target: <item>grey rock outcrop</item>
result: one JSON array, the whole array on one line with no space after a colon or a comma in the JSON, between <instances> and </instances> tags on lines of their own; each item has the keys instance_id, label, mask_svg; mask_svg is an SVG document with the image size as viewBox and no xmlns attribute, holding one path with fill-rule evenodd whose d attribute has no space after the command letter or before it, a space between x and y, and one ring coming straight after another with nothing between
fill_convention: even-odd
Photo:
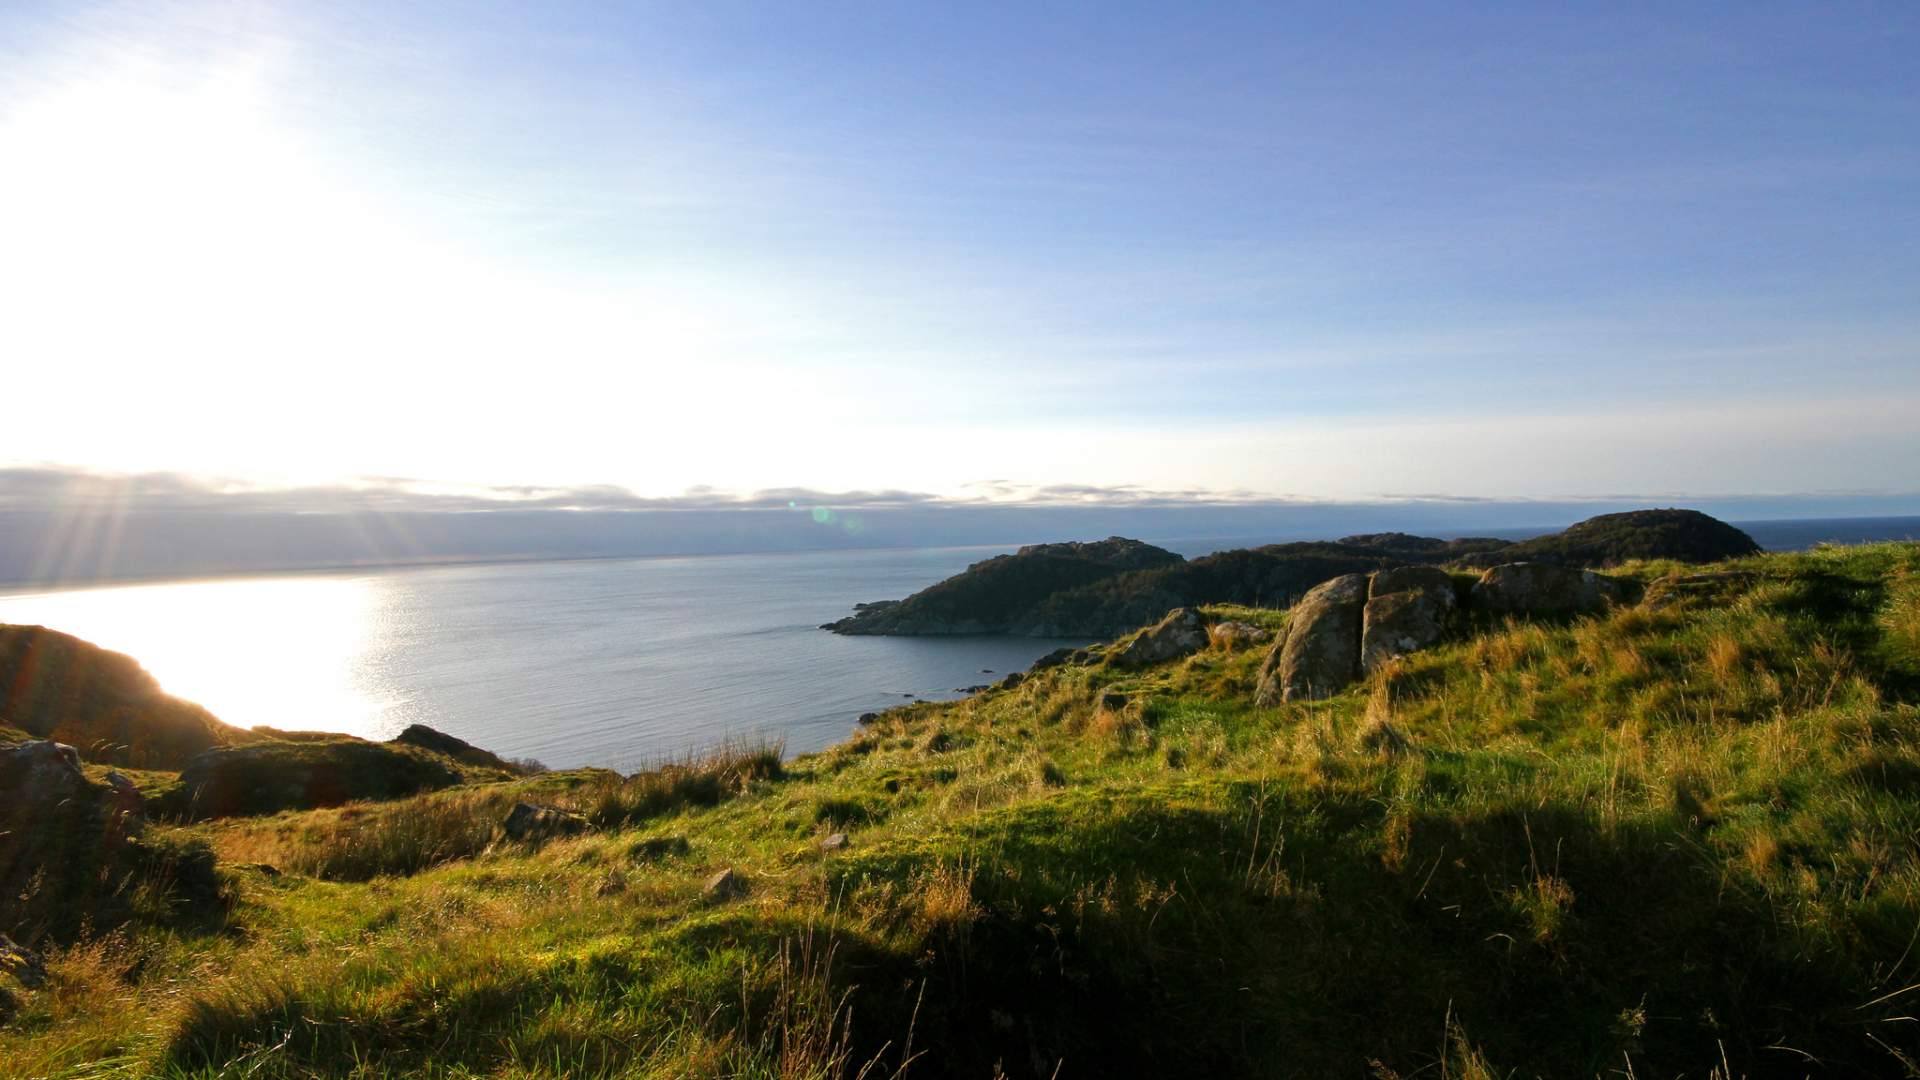
<instances>
[{"instance_id":1,"label":"grey rock outcrop","mask_svg":"<svg viewBox=\"0 0 1920 1080\"><path fill-rule=\"evenodd\" d=\"M20 806L51 806L71 798L90 785L83 772L78 754L73 747L49 740L30 740L0 748L0 776L5 778L9 800Z\"/></svg>"},{"instance_id":2,"label":"grey rock outcrop","mask_svg":"<svg viewBox=\"0 0 1920 1080\"><path fill-rule=\"evenodd\" d=\"M1393 658L1430 647L1441 639L1458 602L1452 580L1446 572L1432 567L1413 566L1376 572L1372 577L1363 616L1363 628L1360 646L1360 668L1367 674Z\"/></svg>"},{"instance_id":3,"label":"grey rock outcrop","mask_svg":"<svg viewBox=\"0 0 1920 1080\"><path fill-rule=\"evenodd\" d=\"M391 741L432 751L466 764L512 771L519 771L512 765L492 752L485 750L457 737L415 722L410 725Z\"/></svg>"},{"instance_id":4,"label":"grey rock outcrop","mask_svg":"<svg viewBox=\"0 0 1920 1080\"><path fill-rule=\"evenodd\" d=\"M1530 616L1598 613L1622 599L1624 589L1617 579L1592 571L1542 563L1523 562L1504 564L1487 569L1472 589L1471 602L1476 609L1493 614L1509 614Z\"/></svg>"},{"instance_id":5,"label":"grey rock outcrop","mask_svg":"<svg viewBox=\"0 0 1920 1080\"><path fill-rule=\"evenodd\" d=\"M1109 663L1120 668L1136 669L1155 665L1199 652L1209 644L1206 620L1195 610L1177 607L1157 623L1143 631L1125 646L1110 656Z\"/></svg>"},{"instance_id":6,"label":"grey rock outcrop","mask_svg":"<svg viewBox=\"0 0 1920 1080\"><path fill-rule=\"evenodd\" d=\"M30 740L14 744L0 743L0 898L0 933L31 942L72 940L76 935L110 928L133 912L133 890L148 890L166 912L190 918L225 905L230 897L215 869L213 853L202 844L146 844L140 795L124 777L110 784L89 780L73 747L48 740Z\"/></svg>"},{"instance_id":7,"label":"grey rock outcrop","mask_svg":"<svg viewBox=\"0 0 1920 1080\"><path fill-rule=\"evenodd\" d=\"M1340 576L1309 590L1291 610L1284 637L1272 648L1263 667L1255 703L1266 706L1294 700L1316 700L1333 695L1356 678L1359 671L1359 649L1369 582L1368 575L1355 573Z\"/></svg>"},{"instance_id":8,"label":"grey rock outcrop","mask_svg":"<svg viewBox=\"0 0 1920 1080\"><path fill-rule=\"evenodd\" d=\"M1229 620L1213 624L1208 630L1209 638L1216 647L1231 652L1267 642L1273 637L1272 632L1244 621Z\"/></svg>"}]
</instances>

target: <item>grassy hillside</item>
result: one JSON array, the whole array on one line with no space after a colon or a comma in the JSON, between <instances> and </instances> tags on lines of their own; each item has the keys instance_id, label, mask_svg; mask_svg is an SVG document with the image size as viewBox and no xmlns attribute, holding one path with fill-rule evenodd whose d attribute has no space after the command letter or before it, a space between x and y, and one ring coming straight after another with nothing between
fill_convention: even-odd
<instances>
[{"instance_id":1,"label":"grassy hillside","mask_svg":"<svg viewBox=\"0 0 1920 1080\"><path fill-rule=\"evenodd\" d=\"M165 694L154 680L133 658L98 647L76 637L37 626L0 625L0 723L40 738L50 738L76 747L92 762L139 768L181 769L195 755L210 748L247 742L259 736L223 723L199 705Z\"/></svg>"},{"instance_id":2,"label":"grassy hillside","mask_svg":"<svg viewBox=\"0 0 1920 1080\"><path fill-rule=\"evenodd\" d=\"M153 830L166 842L205 842L219 855L237 898L223 925L171 924L161 912L51 953L48 986L10 994L0 1068L18 1075L849 1076L1920 1076L1920 849L1920 547L1884 545L1747 558L1712 571L1643 562L1621 571L1654 584L1643 603L1567 623L1480 623L1327 702L1252 708L1260 652L1214 650L1143 672L1066 665L960 703L903 706L837 748L777 765L763 749L739 747L628 779L590 770L455 787L407 799ZM543 843L506 841L497 825L520 798L577 811L590 827ZM1283 613L1234 608L1233 616L1277 627Z\"/></svg>"}]
</instances>

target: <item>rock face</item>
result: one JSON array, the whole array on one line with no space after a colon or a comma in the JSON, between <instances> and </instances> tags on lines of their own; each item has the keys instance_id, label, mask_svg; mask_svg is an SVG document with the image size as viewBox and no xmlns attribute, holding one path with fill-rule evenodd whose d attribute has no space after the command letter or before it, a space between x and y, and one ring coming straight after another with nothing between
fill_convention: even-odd
<instances>
[{"instance_id":1,"label":"rock face","mask_svg":"<svg viewBox=\"0 0 1920 1080\"><path fill-rule=\"evenodd\" d=\"M1441 638L1456 607L1457 598L1452 579L1443 571L1432 567L1417 566L1381 571L1372 576L1363 616L1363 628L1360 645L1360 666L1367 674L1392 658L1430 647Z\"/></svg>"},{"instance_id":2,"label":"rock face","mask_svg":"<svg viewBox=\"0 0 1920 1080\"><path fill-rule=\"evenodd\" d=\"M1177 608L1110 656L1108 663L1124 669L1135 669L1151 666L1202 651L1209 643L1206 621L1198 612L1187 608Z\"/></svg>"},{"instance_id":3,"label":"rock face","mask_svg":"<svg viewBox=\"0 0 1920 1080\"><path fill-rule=\"evenodd\" d=\"M1434 646L1444 637L1459 605L1459 593L1451 576L1437 567L1410 566L1339 577L1312 590L1290 611L1287 628L1265 658L1255 704L1269 706L1288 701L1325 699L1394 658ZM1593 572L1546 564L1516 563L1487 569L1470 592L1471 607L1485 613L1548 616L1597 612L1621 600L1625 589L1619 580Z\"/></svg>"},{"instance_id":4,"label":"rock face","mask_svg":"<svg viewBox=\"0 0 1920 1080\"><path fill-rule=\"evenodd\" d=\"M212 747L257 739L253 733L225 725L204 708L163 693L153 678L130 657L100 648L78 638L37 626L0 625L0 702L8 723L33 735L74 746L91 762L137 768L179 769L198 754Z\"/></svg>"},{"instance_id":5,"label":"rock face","mask_svg":"<svg viewBox=\"0 0 1920 1080\"><path fill-rule=\"evenodd\" d=\"M1472 605L1486 613L1543 616L1596 613L1621 600L1624 589L1616 579L1594 572L1549 564L1523 562L1495 566L1485 571L1472 589Z\"/></svg>"},{"instance_id":6,"label":"rock face","mask_svg":"<svg viewBox=\"0 0 1920 1080\"><path fill-rule=\"evenodd\" d=\"M1315 700L1330 696L1349 684L1359 674L1359 652L1369 580L1365 574L1346 574L1310 590L1292 609L1284 638L1273 647L1263 668L1255 702L1266 705L1295 700Z\"/></svg>"},{"instance_id":7,"label":"rock face","mask_svg":"<svg viewBox=\"0 0 1920 1080\"><path fill-rule=\"evenodd\" d=\"M503 823L503 831L509 839L517 841L536 841L562 835L575 835L585 830L589 824L584 817L555 807L519 802L512 808Z\"/></svg>"}]
</instances>

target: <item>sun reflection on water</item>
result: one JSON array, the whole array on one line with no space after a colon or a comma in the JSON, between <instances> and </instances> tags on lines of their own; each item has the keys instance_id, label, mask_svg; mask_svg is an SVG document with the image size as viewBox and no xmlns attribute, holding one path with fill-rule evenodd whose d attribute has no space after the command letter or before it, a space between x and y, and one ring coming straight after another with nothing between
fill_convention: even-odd
<instances>
[{"instance_id":1,"label":"sun reflection on water","mask_svg":"<svg viewBox=\"0 0 1920 1080\"><path fill-rule=\"evenodd\" d=\"M0 595L0 622L43 625L132 656L171 694L202 704L227 723L245 727L264 724L284 729L340 731L363 736L383 735L382 717L390 705L367 692L359 675L377 632L381 583L373 578L317 577L208 581Z\"/></svg>"}]
</instances>

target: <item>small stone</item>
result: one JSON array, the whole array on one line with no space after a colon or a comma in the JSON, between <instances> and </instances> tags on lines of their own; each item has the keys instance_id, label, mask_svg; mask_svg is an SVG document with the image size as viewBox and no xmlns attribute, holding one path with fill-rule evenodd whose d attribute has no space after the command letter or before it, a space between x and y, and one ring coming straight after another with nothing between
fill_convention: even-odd
<instances>
[{"instance_id":1,"label":"small stone","mask_svg":"<svg viewBox=\"0 0 1920 1080\"><path fill-rule=\"evenodd\" d=\"M820 843L821 851L836 851L846 848L849 842L847 834L843 833L834 833L825 837Z\"/></svg>"},{"instance_id":2,"label":"small stone","mask_svg":"<svg viewBox=\"0 0 1920 1080\"><path fill-rule=\"evenodd\" d=\"M729 868L718 871L705 882L702 892L706 899L718 902L742 895L747 891L747 884L733 869Z\"/></svg>"},{"instance_id":3,"label":"small stone","mask_svg":"<svg viewBox=\"0 0 1920 1080\"><path fill-rule=\"evenodd\" d=\"M47 973L44 961L38 953L19 945L3 934L0 934L0 972L10 974L28 989L36 989L46 982Z\"/></svg>"}]
</instances>

